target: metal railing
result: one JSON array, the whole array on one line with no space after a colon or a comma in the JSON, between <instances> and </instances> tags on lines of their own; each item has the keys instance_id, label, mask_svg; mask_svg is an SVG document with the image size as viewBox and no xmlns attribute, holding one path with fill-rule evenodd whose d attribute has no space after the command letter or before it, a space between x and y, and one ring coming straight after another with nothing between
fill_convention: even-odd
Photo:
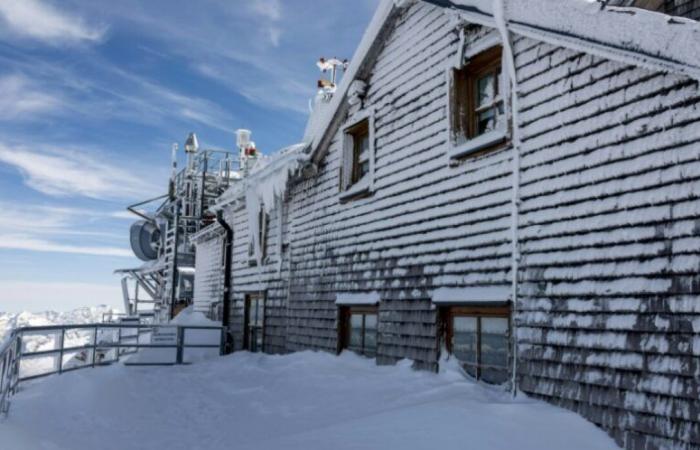
<instances>
[{"instance_id":1,"label":"metal railing","mask_svg":"<svg viewBox=\"0 0 700 450\"><path fill-rule=\"evenodd\" d=\"M187 349L218 349L219 356L224 354L225 336L224 327L111 323L92 324L25 327L13 330L8 340L0 346L0 415L8 414L10 404L10 397L15 394L21 383L36 379L80 369L111 365L123 359L126 366L166 366L187 364ZM214 336L219 341L215 344L202 342L212 342ZM195 335L189 340L188 332Z\"/></svg>"}]
</instances>

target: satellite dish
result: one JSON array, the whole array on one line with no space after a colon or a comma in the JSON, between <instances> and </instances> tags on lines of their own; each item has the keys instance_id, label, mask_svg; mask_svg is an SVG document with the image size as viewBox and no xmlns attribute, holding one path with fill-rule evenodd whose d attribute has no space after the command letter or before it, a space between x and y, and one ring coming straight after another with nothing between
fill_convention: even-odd
<instances>
[{"instance_id":1,"label":"satellite dish","mask_svg":"<svg viewBox=\"0 0 700 450\"><path fill-rule=\"evenodd\" d=\"M159 228L153 223L145 220L136 222L130 227L130 239L132 250L137 257L143 261L148 261L158 259L158 247L160 243L161 234Z\"/></svg>"}]
</instances>

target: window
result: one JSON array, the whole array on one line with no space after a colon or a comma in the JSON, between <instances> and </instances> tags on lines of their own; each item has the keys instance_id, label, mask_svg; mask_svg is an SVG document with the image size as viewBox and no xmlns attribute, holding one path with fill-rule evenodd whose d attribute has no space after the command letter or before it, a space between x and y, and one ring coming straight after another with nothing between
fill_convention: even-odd
<instances>
[{"instance_id":1,"label":"window","mask_svg":"<svg viewBox=\"0 0 700 450\"><path fill-rule=\"evenodd\" d=\"M371 192L373 188L374 166L374 123L372 111L362 114L359 118L355 118L354 123L345 129L344 133L343 156L343 164L340 170L340 181L341 201L365 196Z\"/></svg>"},{"instance_id":2,"label":"window","mask_svg":"<svg viewBox=\"0 0 700 450\"><path fill-rule=\"evenodd\" d=\"M510 311L508 307L449 307L442 310L445 322L446 340L448 350L461 364L467 373L479 380L492 384L504 384L510 379L510 366L509 362L510 346Z\"/></svg>"},{"instance_id":3,"label":"window","mask_svg":"<svg viewBox=\"0 0 700 450\"><path fill-rule=\"evenodd\" d=\"M378 318L376 306L368 306L364 307L340 307L340 325L339 329L340 337L340 349L348 349L358 354L373 358L376 356L377 346L377 332Z\"/></svg>"},{"instance_id":4,"label":"window","mask_svg":"<svg viewBox=\"0 0 700 450\"><path fill-rule=\"evenodd\" d=\"M471 57L464 66L451 72L450 89L450 126L451 158L459 158L500 148L506 143L509 126L507 122L505 95L505 86L501 69L502 47L496 46Z\"/></svg>"},{"instance_id":5,"label":"window","mask_svg":"<svg viewBox=\"0 0 700 450\"><path fill-rule=\"evenodd\" d=\"M266 256L267 238L270 218L268 213L266 213L264 207L261 206L258 218L259 222L258 237L260 243L261 259L265 260ZM248 249L249 262L251 266L257 264L253 237L251 234Z\"/></svg>"},{"instance_id":6,"label":"window","mask_svg":"<svg viewBox=\"0 0 700 450\"><path fill-rule=\"evenodd\" d=\"M244 348L249 351L254 352L262 352L264 348L264 334L265 302L263 294L248 294L245 299L244 340Z\"/></svg>"},{"instance_id":7,"label":"window","mask_svg":"<svg viewBox=\"0 0 700 450\"><path fill-rule=\"evenodd\" d=\"M361 122L348 132L351 136L353 145L352 154L351 186L361 181L369 172L369 128L368 121L366 120Z\"/></svg>"}]
</instances>

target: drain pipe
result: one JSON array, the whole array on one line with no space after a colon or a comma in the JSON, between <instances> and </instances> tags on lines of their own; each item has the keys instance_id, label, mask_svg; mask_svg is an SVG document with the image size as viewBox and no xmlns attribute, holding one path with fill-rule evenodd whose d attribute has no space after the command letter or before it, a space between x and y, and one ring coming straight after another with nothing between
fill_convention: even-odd
<instances>
[{"instance_id":1,"label":"drain pipe","mask_svg":"<svg viewBox=\"0 0 700 450\"><path fill-rule=\"evenodd\" d=\"M512 211L511 236L512 250L511 269L512 277L511 281L513 312L513 317L518 313L518 276L520 268L519 216L521 199L520 198L520 183L521 171L520 152L522 139L519 124L519 88L515 64L515 60L510 33L506 16L506 0L494 0L494 18L503 42L504 64L507 64L507 77L510 81L512 132L513 159L512 164ZM512 376L511 380L513 395L517 395L518 345L517 327L513 318L512 329L512 353L513 357L512 366Z\"/></svg>"},{"instance_id":2,"label":"drain pipe","mask_svg":"<svg viewBox=\"0 0 700 450\"><path fill-rule=\"evenodd\" d=\"M222 303L223 309L222 326L225 328L226 336L225 354L229 354L231 350L228 339L229 335L228 330L230 323L230 300L229 295L231 291L232 271L232 255L234 234L232 229L223 217L223 211L219 210L216 215L217 223L225 230L224 255L224 282Z\"/></svg>"}]
</instances>

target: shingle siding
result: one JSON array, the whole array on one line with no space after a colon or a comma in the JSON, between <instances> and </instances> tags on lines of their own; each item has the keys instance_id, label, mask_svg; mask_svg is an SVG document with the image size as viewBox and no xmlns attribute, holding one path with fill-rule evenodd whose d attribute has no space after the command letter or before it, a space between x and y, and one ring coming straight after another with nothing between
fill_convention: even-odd
<instances>
[{"instance_id":1,"label":"shingle siding","mask_svg":"<svg viewBox=\"0 0 700 450\"><path fill-rule=\"evenodd\" d=\"M673 75L657 73L515 36L514 47L520 90L521 161L519 234L521 255L517 309L518 379L520 390L577 412L607 430L622 445L631 449L700 447L699 419L700 329L700 94L697 82ZM278 353L310 349L336 352L338 344L336 294L380 292L377 363L387 364L410 357L420 369L436 370L441 346L436 307L431 303L432 291L440 287L511 286L513 150L508 148L450 165L447 156L447 70L456 54L459 39L444 10L419 2L399 14L366 80L368 88L362 107L374 109L376 145L375 191L371 197L340 203L338 175L342 158L342 124L331 140L315 176L293 183L283 210L272 211L266 263L260 268L249 265L247 217L244 208L227 212L235 233L232 323L237 349L242 344L244 294L263 290L267 296L265 347L267 352ZM279 270L278 221L283 220L284 252ZM467 42L485 32L472 28ZM343 123L352 124L352 113Z\"/></svg>"},{"instance_id":2,"label":"shingle siding","mask_svg":"<svg viewBox=\"0 0 700 450\"><path fill-rule=\"evenodd\" d=\"M211 312L211 306L215 304L223 301L223 237L216 235L202 241L196 248L194 294L194 310L207 315Z\"/></svg>"},{"instance_id":3,"label":"shingle siding","mask_svg":"<svg viewBox=\"0 0 700 450\"><path fill-rule=\"evenodd\" d=\"M516 317L520 345L519 364L520 387L524 391L575 410L606 429L626 448L664 448L700 445L698 377L700 373L698 274L700 263L697 240L700 187L700 93L697 82L667 74L654 73L547 45L522 40L515 42L519 71L523 76L522 114L523 145L522 150L520 238L522 256L518 313Z\"/></svg>"}]
</instances>

